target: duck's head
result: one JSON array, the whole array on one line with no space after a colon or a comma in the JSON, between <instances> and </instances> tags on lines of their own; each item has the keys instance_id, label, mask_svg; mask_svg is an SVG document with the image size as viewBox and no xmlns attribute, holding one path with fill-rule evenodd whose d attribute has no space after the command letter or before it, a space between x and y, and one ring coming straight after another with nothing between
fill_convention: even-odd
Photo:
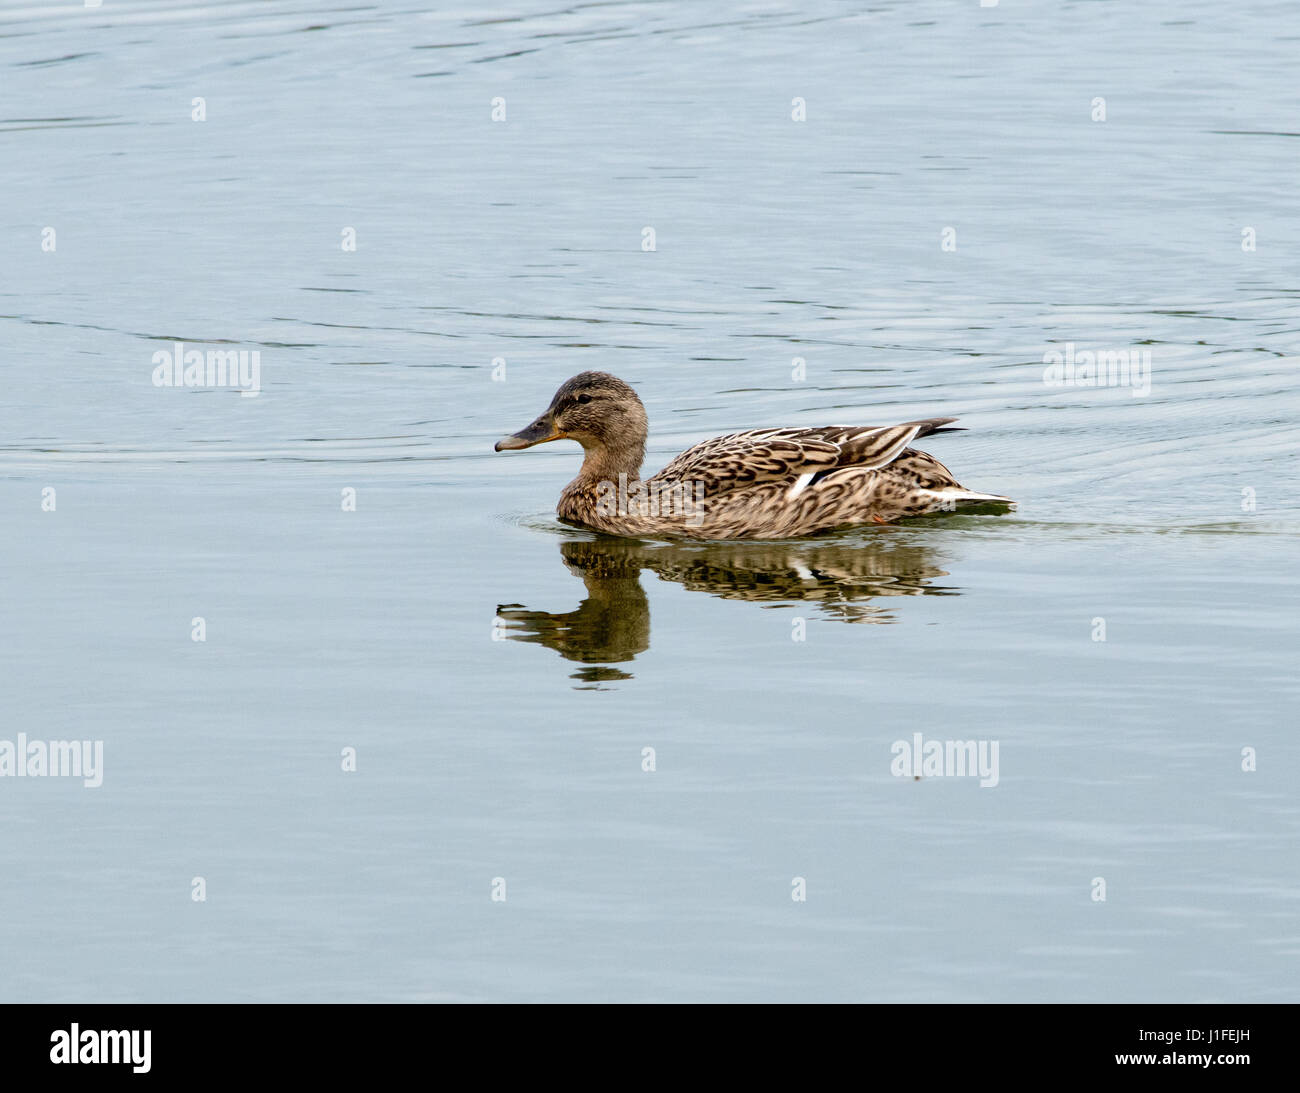
<instances>
[{"instance_id":1,"label":"duck's head","mask_svg":"<svg viewBox=\"0 0 1300 1093\"><path fill-rule=\"evenodd\" d=\"M589 371L572 377L559 388L545 412L524 429L497 442L495 451L523 449L542 443L566 438L575 440L591 453L602 449L630 456L643 454L647 428L647 418L643 404L630 386L611 374Z\"/></svg>"}]
</instances>

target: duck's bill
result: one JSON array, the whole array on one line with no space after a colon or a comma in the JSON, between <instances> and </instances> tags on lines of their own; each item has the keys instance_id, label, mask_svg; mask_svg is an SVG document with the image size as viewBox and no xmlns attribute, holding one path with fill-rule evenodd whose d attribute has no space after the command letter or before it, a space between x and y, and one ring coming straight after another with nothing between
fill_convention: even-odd
<instances>
[{"instance_id":1,"label":"duck's bill","mask_svg":"<svg viewBox=\"0 0 1300 1093\"><path fill-rule=\"evenodd\" d=\"M566 434L556 428L550 420L543 418L522 430L504 438L496 443L495 451L526 449L535 445L564 438Z\"/></svg>"}]
</instances>

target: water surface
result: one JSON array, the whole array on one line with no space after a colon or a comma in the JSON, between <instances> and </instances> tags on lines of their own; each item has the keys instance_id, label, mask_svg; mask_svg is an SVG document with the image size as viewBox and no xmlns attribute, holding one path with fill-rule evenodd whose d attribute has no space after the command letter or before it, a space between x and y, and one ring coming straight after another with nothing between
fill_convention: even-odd
<instances>
[{"instance_id":1,"label":"water surface","mask_svg":"<svg viewBox=\"0 0 1300 1093\"><path fill-rule=\"evenodd\" d=\"M910 3L517 5L496 14L378 4L315 8L275 0L258 4L124 3L0 12L0 328L5 344L0 426L4 738L103 740L105 783L0 778L0 996L8 1000L481 1000L1296 1001L1297 990L1296 532L1300 226L1295 217L1298 14L1275 3ZM944 414L969 428L925 443L968 486L1018 498L1014 516L947 516L798 543L662 544L605 539L557 523L552 505L579 462L571 444L495 455L492 442L532 420L567 376L590 367L616 372L640 391L651 418L649 469L712 434L761 425L884 424ZM153 354L174 344L260 352L262 393L155 387ZM913 735L999 742L1000 781L893 776L892 745ZM1151 389L1044 385L1047 353L1149 350Z\"/></svg>"}]
</instances>

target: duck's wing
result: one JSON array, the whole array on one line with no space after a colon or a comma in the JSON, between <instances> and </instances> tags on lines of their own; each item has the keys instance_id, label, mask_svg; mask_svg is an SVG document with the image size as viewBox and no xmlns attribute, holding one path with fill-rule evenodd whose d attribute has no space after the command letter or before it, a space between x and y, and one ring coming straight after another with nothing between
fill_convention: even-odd
<instances>
[{"instance_id":1,"label":"duck's wing","mask_svg":"<svg viewBox=\"0 0 1300 1093\"><path fill-rule=\"evenodd\" d=\"M834 426L814 428L783 428L755 430L712 438L682 452L652 479L658 482L690 482L702 484L704 498L768 482L786 482L798 493L817 476L847 466L867 471L887 465L899 456L915 438L935 432L955 418L936 418L885 427Z\"/></svg>"},{"instance_id":2,"label":"duck's wing","mask_svg":"<svg viewBox=\"0 0 1300 1093\"><path fill-rule=\"evenodd\" d=\"M801 436L799 430L767 429L724 435L707 440L684 451L653 477L652 481L660 483L692 482L696 496L713 497L735 490L775 481L795 481L802 475L828 471L838 466L842 455L840 445L813 435Z\"/></svg>"},{"instance_id":3,"label":"duck's wing","mask_svg":"<svg viewBox=\"0 0 1300 1093\"><path fill-rule=\"evenodd\" d=\"M793 433L802 436L813 437L836 445L842 451L837 467L854 467L865 470L877 469L893 462L916 439L938 432L954 431L947 428L957 418L930 418L885 427L843 426L777 431L783 434Z\"/></svg>"}]
</instances>

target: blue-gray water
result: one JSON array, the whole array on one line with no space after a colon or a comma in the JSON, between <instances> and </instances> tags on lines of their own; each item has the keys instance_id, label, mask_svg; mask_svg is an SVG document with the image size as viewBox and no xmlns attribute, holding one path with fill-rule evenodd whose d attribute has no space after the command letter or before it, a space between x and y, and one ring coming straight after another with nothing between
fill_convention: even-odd
<instances>
[{"instance_id":1,"label":"blue-gray water","mask_svg":"<svg viewBox=\"0 0 1300 1093\"><path fill-rule=\"evenodd\" d=\"M1300 941L1296 532L1300 234L1296 8L1265 2L748 4L619 3L422 13L400 5L106 3L0 11L0 513L1 738L103 740L104 782L0 777L0 999L11 1000L1296 1000ZM650 469L703 437L754 425L885 424L944 413L970 429L924 442L966 485L1019 499L1011 516L950 516L797 544L660 545L596 539L556 523L552 505L579 462L572 444L495 455L492 441L534 419L564 377L595 367L637 386L651 415ZM154 386L154 353L173 344L260 351L262 394ZM999 782L891 774L892 745L913 735L999 742ZM1150 389L1044 385L1044 356L1077 351L1151 351Z\"/></svg>"}]
</instances>

